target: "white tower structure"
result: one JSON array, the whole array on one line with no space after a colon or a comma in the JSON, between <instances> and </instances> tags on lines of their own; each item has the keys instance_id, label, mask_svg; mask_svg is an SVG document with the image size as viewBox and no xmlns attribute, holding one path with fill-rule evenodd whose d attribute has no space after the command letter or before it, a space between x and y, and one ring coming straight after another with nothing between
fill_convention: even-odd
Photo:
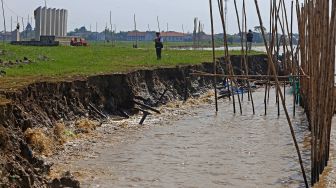
<instances>
[{"instance_id":1,"label":"white tower structure","mask_svg":"<svg viewBox=\"0 0 336 188\"><path fill-rule=\"evenodd\" d=\"M63 37L67 35L67 29L68 11L64 9L59 9L42 7L38 7L34 12L35 22L35 40L40 40L40 36L50 36Z\"/></svg>"}]
</instances>

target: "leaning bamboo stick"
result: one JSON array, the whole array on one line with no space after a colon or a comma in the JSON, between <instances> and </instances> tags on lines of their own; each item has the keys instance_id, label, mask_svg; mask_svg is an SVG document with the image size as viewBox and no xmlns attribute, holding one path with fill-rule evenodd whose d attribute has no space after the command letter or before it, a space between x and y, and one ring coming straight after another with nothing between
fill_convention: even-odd
<instances>
[{"instance_id":1,"label":"leaning bamboo stick","mask_svg":"<svg viewBox=\"0 0 336 188\"><path fill-rule=\"evenodd\" d=\"M267 42L265 37L265 33L262 29L262 33L265 45L267 52L268 57L272 63L271 62L271 67L279 92L280 97L282 101L283 108L285 112L286 116L289 126L291 133L296 149L298 155L299 161L303 176L306 187L308 188L308 184L307 180L306 175L303 164L301 154L296 138L292 124L288 113L287 108L284 102L284 98L282 93L280 89L278 78L276 76L276 72L274 64L272 64L273 62L272 56L270 53ZM258 2L259 1L255 0L255 4L259 20L260 24L260 27L263 28L263 24L262 19L260 13Z\"/></svg>"}]
</instances>

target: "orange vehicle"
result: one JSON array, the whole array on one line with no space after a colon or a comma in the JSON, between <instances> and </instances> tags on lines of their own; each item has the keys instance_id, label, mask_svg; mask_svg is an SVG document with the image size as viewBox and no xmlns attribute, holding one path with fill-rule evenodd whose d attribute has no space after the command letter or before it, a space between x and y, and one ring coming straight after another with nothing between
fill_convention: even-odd
<instances>
[{"instance_id":1,"label":"orange vehicle","mask_svg":"<svg viewBox=\"0 0 336 188\"><path fill-rule=\"evenodd\" d=\"M78 38L76 37L74 38L72 38L70 44L72 46L87 46L88 45L85 39L84 38L80 38L78 42Z\"/></svg>"}]
</instances>

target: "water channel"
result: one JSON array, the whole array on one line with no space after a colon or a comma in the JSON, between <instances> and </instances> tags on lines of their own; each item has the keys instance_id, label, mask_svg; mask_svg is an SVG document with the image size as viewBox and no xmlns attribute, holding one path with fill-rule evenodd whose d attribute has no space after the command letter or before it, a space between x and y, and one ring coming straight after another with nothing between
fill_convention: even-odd
<instances>
[{"instance_id":1,"label":"water channel","mask_svg":"<svg viewBox=\"0 0 336 188\"><path fill-rule=\"evenodd\" d=\"M117 123L102 126L99 131L102 133L98 140L92 142L87 151L77 153L80 157L73 159L66 159L59 156L59 164L64 164L63 168L76 172L84 187L191 187L304 187L297 156L283 110L278 118L274 91L272 91L268 107L268 115L264 116L264 107L263 100L265 92L259 88L253 95L257 114L253 115L251 105L245 96L243 103L243 114L233 114L232 103L229 99L219 100L219 112L215 114L213 102L210 98L195 100L186 104L172 104L162 107L163 114L159 116L151 116L146 122L145 126L137 126L140 115L122 123L124 128L116 130L111 128ZM305 166L308 176L310 176L310 133L307 127L307 122L303 110L299 106L295 117L291 116L304 161ZM335 186L335 173L333 168L335 160L335 146L332 145L332 159L320 184L315 187L321 188ZM286 97L289 112L292 112L292 98L288 92ZM336 136L333 134L333 143L335 143Z\"/></svg>"}]
</instances>

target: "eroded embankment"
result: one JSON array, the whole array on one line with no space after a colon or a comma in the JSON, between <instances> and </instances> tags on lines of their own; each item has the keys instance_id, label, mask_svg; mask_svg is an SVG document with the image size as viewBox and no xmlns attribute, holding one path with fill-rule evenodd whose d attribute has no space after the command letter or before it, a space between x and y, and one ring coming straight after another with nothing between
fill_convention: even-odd
<instances>
[{"instance_id":1,"label":"eroded embankment","mask_svg":"<svg viewBox=\"0 0 336 188\"><path fill-rule=\"evenodd\" d=\"M140 70L123 74L102 75L89 77L81 80L58 82L42 82L31 84L24 88L13 91L1 91L0 95L4 95L9 102L4 104L0 104L0 155L2 159L0 162L0 187L6 187L10 185L16 185L24 187L39 186L44 186L48 183L45 177L49 172L50 164L45 164L43 159L34 153L29 144L30 140L27 137L27 130L35 128L50 129L54 127L59 121L72 121L82 117L87 117L91 119L102 119L102 114L109 115L126 116L135 113L133 109L134 105L133 99L139 99L150 105L154 105L160 98L163 91L168 90L160 102L163 103L174 100L184 99L185 91L185 78L189 77L189 73L193 70L208 72L212 72L212 64L208 63L204 63L199 65L170 68L160 68L152 70ZM212 87L212 78L194 77L190 77L187 82L189 95L205 91ZM250 57L251 71L257 68L252 64L263 64L258 69L258 74L266 74L267 70L267 66L265 60L266 56L263 55ZM240 62L240 58L234 57L233 62ZM71 181L65 178L63 182Z\"/></svg>"}]
</instances>

